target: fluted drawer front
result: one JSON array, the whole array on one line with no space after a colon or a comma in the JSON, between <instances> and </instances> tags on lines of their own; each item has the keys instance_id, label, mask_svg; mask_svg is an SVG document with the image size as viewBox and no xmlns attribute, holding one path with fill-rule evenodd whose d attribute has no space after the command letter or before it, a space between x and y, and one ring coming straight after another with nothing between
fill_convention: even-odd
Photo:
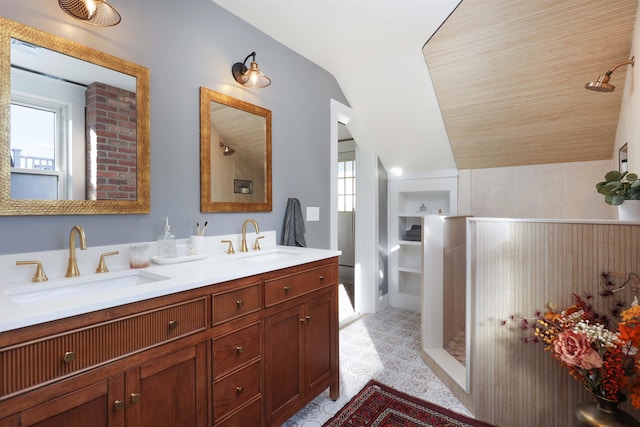
<instances>
[{"instance_id":1,"label":"fluted drawer front","mask_svg":"<svg viewBox=\"0 0 640 427\"><path fill-rule=\"evenodd\" d=\"M206 329L206 297L204 297L149 311L61 334L0 349L0 366L2 371L0 396L4 396L82 371L144 349L170 341Z\"/></svg>"},{"instance_id":2,"label":"fluted drawer front","mask_svg":"<svg viewBox=\"0 0 640 427\"><path fill-rule=\"evenodd\" d=\"M213 365L214 377L218 378L223 375L260 356L260 324L258 323L236 331L230 334L217 338L213 340Z\"/></svg>"},{"instance_id":3,"label":"fluted drawer front","mask_svg":"<svg viewBox=\"0 0 640 427\"><path fill-rule=\"evenodd\" d=\"M249 286L213 295L213 325L218 324L250 313L259 311L261 309L260 292L260 283L256 283Z\"/></svg>"},{"instance_id":4,"label":"fluted drawer front","mask_svg":"<svg viewBox=\"0 0 640 427\"><path fill-rule=\"evenodd\" d=\"M332 265L326 265L309 270L280 277L265 281L265 306L268 307L322 288L330 285L335 284L335 267Z\"/></svg>"},{"instance_id":5,"label":"fluted drawer front","mask_svg":"<svg viewBox=\"0 0 640 427\"><path fill-rule=\"evenodd\" d=\"M260 362L256 361L247 367L217 381L214 384L214 421L224 417L235 409L259 396L261 392L260 387Z\"/></svg>"}]
</instances>

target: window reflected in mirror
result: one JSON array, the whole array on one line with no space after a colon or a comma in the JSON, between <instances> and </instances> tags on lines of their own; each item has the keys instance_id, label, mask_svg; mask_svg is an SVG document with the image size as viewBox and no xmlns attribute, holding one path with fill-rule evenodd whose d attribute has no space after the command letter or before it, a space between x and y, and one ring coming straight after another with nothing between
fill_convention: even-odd
<instances>
[{"instance_id":1,"label":"window reflected in mirror","mask_svg":"<svg viewBox=\"0 0 640 427\"><path fill-rule=\"evenodd\" d=\"M0 182L0 215L43 215L149 213L149 69L76 43L0 17L0 56L3 64L11 64L0 70Z\"/></svg>"}]
</instances>

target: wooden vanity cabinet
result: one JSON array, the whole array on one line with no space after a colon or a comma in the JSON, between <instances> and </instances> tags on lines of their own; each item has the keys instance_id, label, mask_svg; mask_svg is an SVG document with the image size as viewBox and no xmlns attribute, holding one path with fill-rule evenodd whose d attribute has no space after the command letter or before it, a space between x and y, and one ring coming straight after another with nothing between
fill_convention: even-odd
<instances>
[{"instance_id":1,"label":"wooden vanity cabinet","mask_svg":"<svg viewBox=\"0 0 640 427\"><path fill-rule=\"evenodd\" d=\"M0 427L128 427L173 426L257 427L278 426L329 386L332 399L339 395L338 364L337 257L271 272L6 332L0 334Z\"/></svg>"},{"instance_id":2,"label":"wooden vanity cabinet","mask_svg":"<svg viewBox=\"0 0 640 427\"><path fill-rule=\"evenodd\" d=\"M266 386L265 393L267 422L271 426L280 425L329 386L331 399L337 399L339 394L337 287L337 265L329 264L303 270L271 279L265 280L265 302L268 314L265 318L265 358Z\"/></svg>"},{"instance_id":3,"label":"wooden vanity cabinet","mask_svg":"<svg viewBox=\"0 0 640 427\"><path fill-rule=\"evenodd\" d=\"M83 427L87 426L126 427L157 425L207 426L207 368L209 299L196 293L170 296L86 314L0 334L0 419L10 413L17 422L14 427Z\"/></svg>"}]
</instances>

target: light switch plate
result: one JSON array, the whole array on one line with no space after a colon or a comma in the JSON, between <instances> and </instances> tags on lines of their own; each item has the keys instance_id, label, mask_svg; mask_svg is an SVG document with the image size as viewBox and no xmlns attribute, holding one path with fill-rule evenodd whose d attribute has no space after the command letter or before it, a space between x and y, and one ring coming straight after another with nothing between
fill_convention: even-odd
<instances>
[{"instance_id":1,"label":"light switch plate","mask_svg":"<svg viewBox=\"0 0 640 427\"><path fill-rule=\"evenodd\" d=\"M309 221L319 221L319 207L307 207L306 214L306 220Z\"/></svg>"}]
</instances>

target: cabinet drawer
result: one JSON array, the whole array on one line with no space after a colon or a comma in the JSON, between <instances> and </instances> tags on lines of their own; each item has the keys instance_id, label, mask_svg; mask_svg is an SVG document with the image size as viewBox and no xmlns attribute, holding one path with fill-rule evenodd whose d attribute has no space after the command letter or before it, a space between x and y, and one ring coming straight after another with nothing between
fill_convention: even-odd
<instances>
[{"instance_id":1,"label":"cabinet drawer","mask_svg":"<svg viewBox=\"0 0 640 427\"><path fill-rule=\"evenodd\" d=\"M195 333L206 329L206 297L195 299L80 329L0 349L0 367L1 371L0 396L4 396L80 372L139 351Z\"/></svg>"},{"instance_id":2,"label":"cabinet drawer","mask_svg":"<svg viewBox=\"0 0 640 427\"><path fill-rule=\"evenodd\" d=\"M260 324L258 323L241 329L230 334L217 338L213 340L213 367L214 377L218 378L228 372L237 368L253 359L260 357L261 352L260 329Z\"/></svg>"},{"instance_id":3,"label":"cabinet drawer","mask_svg":"<svg viewBox=\"0 0 640 427\"><path fill-rule=\"evenodd\" d=\"M260 361L257 361L252 364L222 379L215 382L213 391L214 399L214 420L218 420L231 412L240 406L258 397L261 393L260 386Z\"/></svg>"},{"instance_id":4,"label":"cabinet drawer","mask_svg":"<svg viewBox=\"0 0 640 427\"><path fill-rule=\"evenodd\" d=\"M261 308L260 282L246 287L225 292L213 295L213 325L218 324L260 310Z\"/></svg>"},{"instance_id":5,"label":"cabinet drawer","mask_svg":"<svg viewBox=\"0 0 640 427\"><path fill-rule=\"evenodd\" d=\"M261 426L261 401L259 398L226 419L220 422L215 422L215 427L238 427L257 426Z\"/></svg>"},{"instance_id":6,"label":"cabinet drawer","mask_svg":"<svg viewBox=\"0 0 640 427\"><path fill-rule=\"evenodd\" d=\"M335 284L335 269L333 265L327 265L265 281L265 306L268 307L314 291L330 285Z\"/></svg>"}]
</instances>

